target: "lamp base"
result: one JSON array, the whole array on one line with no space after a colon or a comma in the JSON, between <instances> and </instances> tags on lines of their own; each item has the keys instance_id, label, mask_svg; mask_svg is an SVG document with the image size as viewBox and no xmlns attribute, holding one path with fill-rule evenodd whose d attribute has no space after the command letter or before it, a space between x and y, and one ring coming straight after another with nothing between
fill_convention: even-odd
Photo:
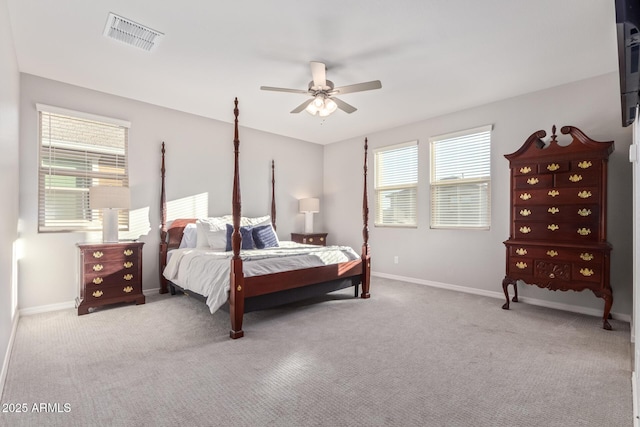
<instances>
[{"instance_id":1,"label":"lamp base","mask_svg":"<svg viewBox=\"0 0 640 427\"><path fill-rule=\"evenodd\" d=\"M307 233L313 233L313 212L305 212L305 228L304 232Z\"/></svg>"},{"instance_id":2,"label":"lamp base","mask_svg":"<svg viewBox=\"0 0 640 427\"><path fill-rule=\"evenodd\" d=\"M103 210L103 243L118 243L118 210L116 209L107 208Z\"/></svg>"}]
</instances>

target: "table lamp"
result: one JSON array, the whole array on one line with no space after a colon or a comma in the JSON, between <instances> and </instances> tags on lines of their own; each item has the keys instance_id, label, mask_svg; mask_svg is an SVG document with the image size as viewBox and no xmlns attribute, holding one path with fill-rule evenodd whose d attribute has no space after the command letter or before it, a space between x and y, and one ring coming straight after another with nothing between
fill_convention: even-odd
<instances>
[{"instance_id":1,"label":"table lamp","mask_svg":"<svg viewBox=\"0 0 640 427\"><path fill-rule=\"evenodd\" d=\"M89 188L90 206L91 209L103 209L103 243L113 243L118 242L118 209L129 209L130 205L130 190L128 187L116 186L95 186Z\"/></svg>"},{"instance_id":2,"label":"table lamp","mask_svg":"<svg viewBox=\"0 0 640 427\"><path fill-rule=\"evenodd\" d=\"M307 198L299 200L299 211L305 214L305 233L313 233L313 213L319 213L319 198Z\"/></svg>"}]
</instances>

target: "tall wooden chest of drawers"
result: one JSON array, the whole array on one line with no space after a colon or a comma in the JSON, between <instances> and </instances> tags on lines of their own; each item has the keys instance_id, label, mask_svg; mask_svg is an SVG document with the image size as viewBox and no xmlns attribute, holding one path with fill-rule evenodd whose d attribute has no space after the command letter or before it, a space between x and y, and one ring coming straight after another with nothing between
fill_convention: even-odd
<instances>
[{"instance_id":1,"label":"tall wooden chest of drawers","mask_svg":"<svg viewBox=\"0 0 640 427\"><path fill-rule=\"evenodd\" d=\"M79 277L80 284L79 297L75 300L79 315L87 314L90 308L116 303L125 302L145 303L145 297L142 292L142 248L145 243L137 242L123 242L115 243L78 244L80 260L80 268Z\"/></svg>"},{"instance_id":2,"label":"tall wooden chest of drawers","mask_svg":"<svg viewBox=\"0 0 640 427\"><path fill-rule=\"evenodd\" d=\"M563 126L560 133L570 135L573 140L558 143L554 125L550 141L545 144L542 140L547 134L543 130L536 132L529 137L518 151L504 156L510 161L511 179L511 218L509 239L504 242L506 249L506 274L502 285L506 300L503 309L509 309L508 285L513 285L515 294L512 301L517 302L517 280L551 290L574 291L590 290L598 297L604 299L603 328L611 329L608 319L613 301L610 279L610 259L611 245L606 241L607 169L608 158L614 147L613 142L600 142L592 140L574 126Z\"/></svg>"}]
</instances>

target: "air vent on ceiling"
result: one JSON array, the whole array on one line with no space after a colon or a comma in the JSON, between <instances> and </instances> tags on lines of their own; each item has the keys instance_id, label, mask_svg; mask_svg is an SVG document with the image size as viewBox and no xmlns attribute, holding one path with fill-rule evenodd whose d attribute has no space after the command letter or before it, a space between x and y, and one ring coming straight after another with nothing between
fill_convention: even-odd
<instances>
[{"instance_id":1,"label":"air vent on ceiling","mask_svg":"<svg viewBox=\"0 0 640 427\"><path fill-rule=\"evenodd\" d=\"M110 13L103 33L105 36L136 47L149 51L155 48L159 41L164 35L164 34L144 26L133 21L111 13Z\"/></svg>"}]
</instances>

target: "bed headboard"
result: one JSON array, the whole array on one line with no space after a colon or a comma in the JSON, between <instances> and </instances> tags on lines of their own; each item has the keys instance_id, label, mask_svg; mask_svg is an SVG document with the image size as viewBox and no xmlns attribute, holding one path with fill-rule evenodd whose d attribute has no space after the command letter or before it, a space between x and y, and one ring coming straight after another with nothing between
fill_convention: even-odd
<instances>
[{"instance_id":1,"label":"bed headboard","mask_svg":"<svg viewBox=\"0 0 640 427\"><path fill-rule=\"evenodd\" d=\"M167 249L169 250L178 248L181 242L184 232L184 230L187 224L193 223L197 222L195 218L189 219L177 219L171 222L167 231L168 231Z\"/></svg>"}]
</instances>

